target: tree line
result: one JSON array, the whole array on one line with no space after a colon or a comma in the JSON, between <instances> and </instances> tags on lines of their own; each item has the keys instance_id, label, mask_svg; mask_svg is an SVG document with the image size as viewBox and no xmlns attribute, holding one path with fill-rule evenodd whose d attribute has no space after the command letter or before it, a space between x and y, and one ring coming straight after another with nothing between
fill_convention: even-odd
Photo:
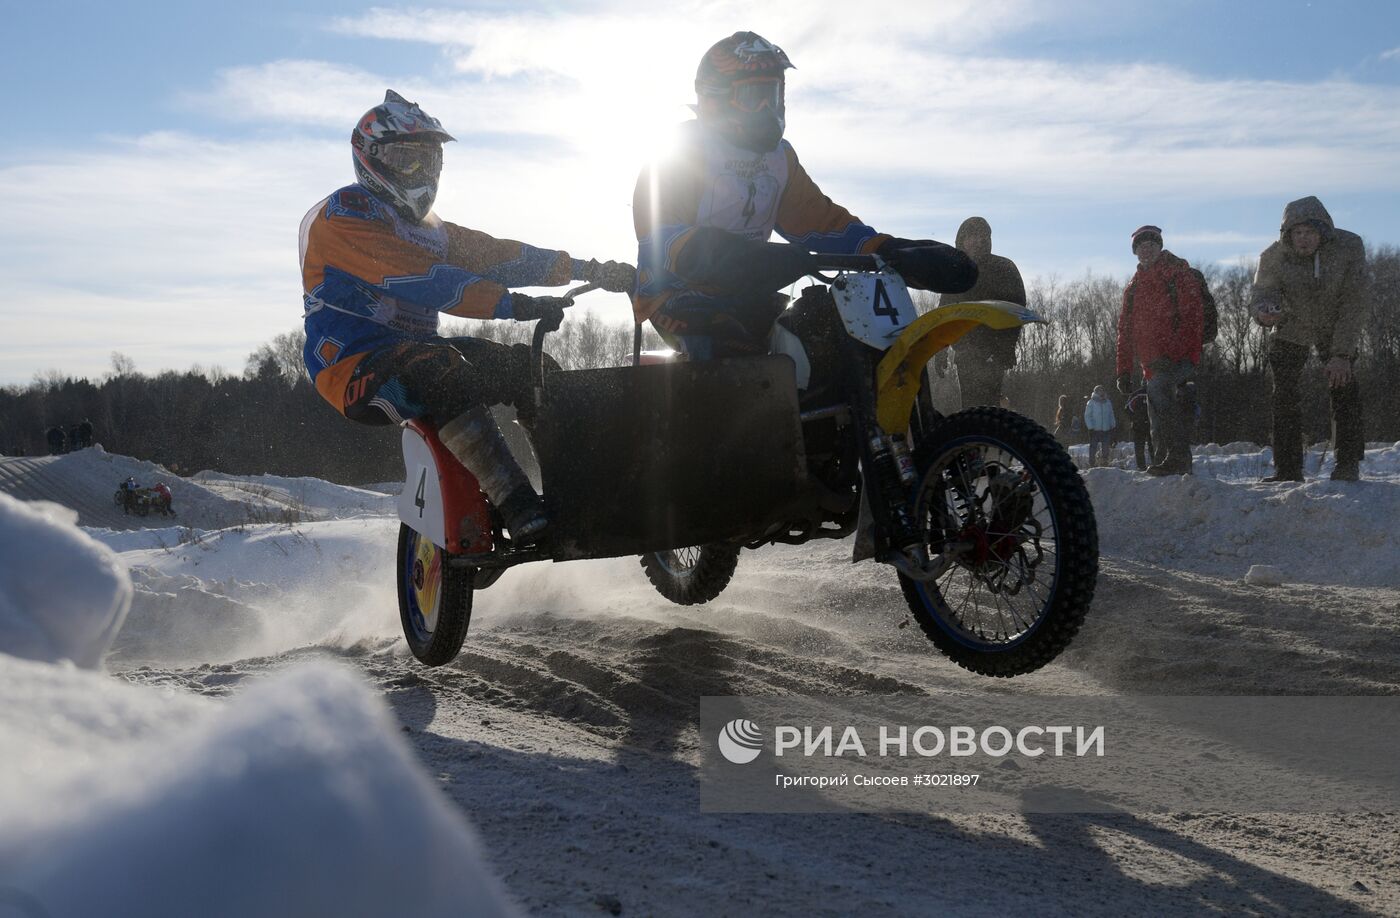
<instances>
[{"instance_id":1,"label":"tree line","mask_svg":"<svg viewBox=\"0 0 1400 918\"><path fill-rule=\"evenodd\" d=\"M44 430L90 419L97 441L109 451L157 462L183 475L210 468L237 474L305 475L359 485L397 479L402 473L397 428L371 428L341 419L316 393L302 367L303 332L296 328L253 350L240 376L212 367L143 375L126 356L114 353L111 371L95 381L49 370L25 386L0 387L0 454L45 454ZM1004 389L1014 409L1050 426L1060 394L1069 394L1077 405L1098 383L1113 389L1117 318L1125 279L1089 274L1074 280L1039 278L1028 285L1029 305L1050 321L1026 327ZM1250 316L1247 300L1254 266L1246 263L1228 267L1201 266L1218 306L1220 330L1215 343L1207 347L1197 382L1201 411L1198 439L1223 443L1239 440L1267 443L1270 432L1270 397L1265 338ZM1357 362L1367 440L1400 441L1400 250L1387 246L1369 253L1373 305L1360 343ZM631 362L633 326L579 310L548 338L547 349L566 369L623 366ZM1311 440L1327 439L1329 423L1326 386L1314 360L1304 378L1304 428ZM471 334L511 344L528 342L533 326L522 322L444 322L445 335ZM644 347L664 346L648 327Z\"/></svg>"}]
</instances>

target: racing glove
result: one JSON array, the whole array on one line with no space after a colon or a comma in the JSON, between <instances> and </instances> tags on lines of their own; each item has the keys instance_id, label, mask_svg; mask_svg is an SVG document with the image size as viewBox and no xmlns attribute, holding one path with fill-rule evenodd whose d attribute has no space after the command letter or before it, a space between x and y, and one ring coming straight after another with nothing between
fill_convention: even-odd
<instances>
[{"instance_id":1,"label":"racing glove","mask_svg":"<svg viewBox=\"0 0 1400 918\"><path fill-rule=\"evenodd\" d=\"M636 268L629 264L615 261L599 262L595 259L582 263L581 268L577 273L577 279L594 284L606 291L620 293L632 293L636 285Z\"/></svg>"},{"instance_id":2,"label":"racing glove","mask_svg":"<svg viewBox=\"0 0 1400 918\"><path fill-rule=\"evenodd\" d=\"M727 292L749 296L773 293L816 271L816 258L810 252L798 245L747 240L732 233L712 227L696 227L677 259L675 272L688 282L712 287Z\"/></svg>"},{"instance_id":3,"label":"racing glove","mask_svg":"<svg viewBox=\"0 0 1400 918\"><path fill-rule=\"evenodd\" d=\"M513 291L510 295L512 306L512 318L519 321L545 320L548 328L557 329L562 321L564 308L569 302L562 297L533 297Z\"/></svg>"},{"instance_id":4,"label":"racing glove","mask_svg":"<svg viewBox=\"0 0 1400 918\"><path fill-rule=\"evenodd\" d=\"M968 255L953 247L931 240L913 240L891 238L879 246L875 253L898 273L912 287L942 293L958 293L968 290L976 283L978 272L976 264Z\"/></svg>"}]
</instances>

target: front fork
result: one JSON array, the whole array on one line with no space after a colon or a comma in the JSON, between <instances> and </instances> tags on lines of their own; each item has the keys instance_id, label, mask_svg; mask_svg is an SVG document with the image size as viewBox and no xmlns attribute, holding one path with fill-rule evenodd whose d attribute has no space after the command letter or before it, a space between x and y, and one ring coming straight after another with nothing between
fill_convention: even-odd
<instances>
[{"instance_id":1,"label":"front fork","mask_svg":"<svg viewBox=\"0 0 1400 918\"><path fill-rule=\"evenodd\" d=\"M928 580L940 575L948 565L941 563L931 565L922 530L912 512L918 477L910 447L904 436L884 433L876 419L874 372L877 353L849 336L842 336L840 342L842 365L847 375L846 386L850 396L853 424L859 443L864 489L872 515L875 557L917 580Z\"/></svg>"}]
</instances>

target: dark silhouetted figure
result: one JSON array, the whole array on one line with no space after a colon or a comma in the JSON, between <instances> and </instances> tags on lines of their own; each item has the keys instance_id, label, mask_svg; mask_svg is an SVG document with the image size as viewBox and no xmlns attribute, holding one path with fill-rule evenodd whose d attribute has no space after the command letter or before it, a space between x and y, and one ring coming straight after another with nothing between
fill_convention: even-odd
<instances>
[{"instance_id":1,"label":"dark silhouetted figure","mask_svg":"<svg viewBox=\"0 0 1400 918\"><path fill-rule=\"evenodd\" d=\"M963 408L984 405L997 405L1000 401L1005 373L1015 364L1021 328L998 330L979 325L964 335L954 346L953 355L957 368ZM1024 307L1027 303L1024 283L1016 265L1005 257L992 254L991 227L983 217L970 217L961 224L956 237L956 247L972 258L978 269L976 284L964 292L940 295L939 307L958 303L991 300L1008 301Z\"/></svg>"},{"instance_id":2,"label":"dark silhouetted figure","mask_svg":"<svg viewBox=\"0 0 1400 918\"><path fill-rule=\"evenodd\" d=\"M51 426L46 433L46 441L51 455L59 455L65 452L66 444L66 436L62 428L58 426Z\"/></svg>"}]
</instances>

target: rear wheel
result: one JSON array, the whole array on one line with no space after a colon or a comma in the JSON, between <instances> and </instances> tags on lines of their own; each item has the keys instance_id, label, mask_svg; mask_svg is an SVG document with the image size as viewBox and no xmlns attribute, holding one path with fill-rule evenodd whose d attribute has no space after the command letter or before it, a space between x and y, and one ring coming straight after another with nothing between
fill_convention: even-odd
<instances>
[{"instance_id":1,"label":"rear wheel","mask_svg":"<svg viewBox=\"0 0 1400 918\"><path fill-rule=\"evenodd\" d=\"M443 665L454 659L460 650L468 630L472 606L475 569L450 565L445 551L406 525L401 524L397 553L398 598L403 631L411 652L421 662L429 666Z\"/></svg>"},{"instance_id":2,"label":"rear wheel","mask_svg":"<svg viewBox=\"0 0 1400 918\"><path fill-rule=\"evenodd\" d=\"M1026 417L998 408L972 408L941 420L920 438L915 452L921 479L916 498L916 513L931 554L943 553L955 562L936 580L922 582L899 576L908 605L923 631L943 653L964 667L984 675L1011 676L1032 672L1052 660L1067 646L1083 622L1094 594L1098 565L1097 529L1089 494L1068 453L1048 432Z\"/></svg>"},{"instance_id":3,"label":"rear wheel","mask_svg":"<svg viewBox=\"0 0 1400 918\"><path fill-rule=\"evenodd\" d=\"M705 545L650 553L641 556L640 562L649 580L661 595L676 604L686 605L706 603L720 595L729 583L736 569L741 546L729 543L713 543Z\"/></svg>"}]
</instances>

